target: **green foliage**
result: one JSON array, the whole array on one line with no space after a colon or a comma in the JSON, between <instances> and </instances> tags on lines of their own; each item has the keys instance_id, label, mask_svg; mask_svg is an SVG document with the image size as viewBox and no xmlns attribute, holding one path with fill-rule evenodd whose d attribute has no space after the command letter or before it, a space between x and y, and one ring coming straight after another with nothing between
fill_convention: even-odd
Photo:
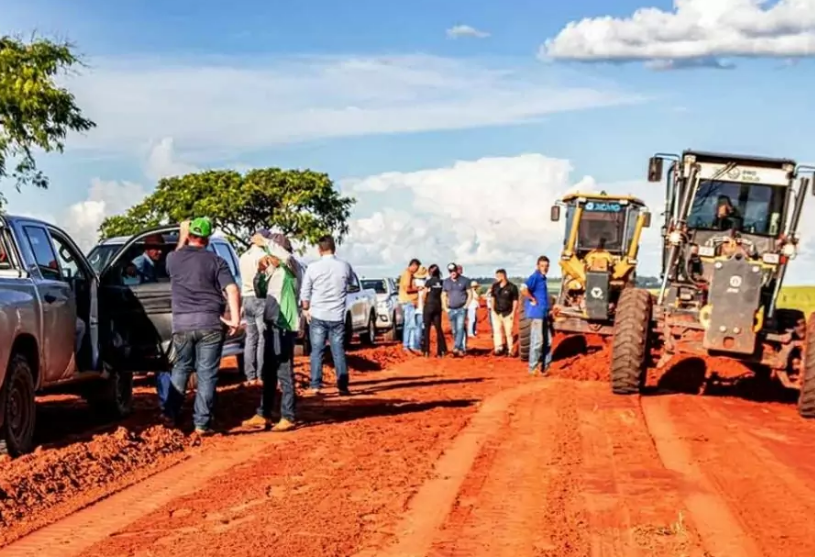
<instances>
[{"instance_id":1,"label":"green foliage","mask_svg":"<svg viewBox=\"0 0 815 557\"><path fill-rule=\"evenodd\" d=\"M134 234L146 228L163 224L176 223L195 216L207 216L236 243L247 245L252 233L261 226L280 230L294 240L313 245L323 234L334 234L339 242L348 231L347 221L354 199L340 195L327 175L309 170L286 170L270 168L253 170L243 175L236 171L209 171L162 179L153 193L123 215L108 218L101 225L100 234L103 238Z\"/></svg>"},{"instance_id":2,"label":"green foliage","mask_svg":"<svg viewBox=\"0 0 815 557\"><path fill-rule=\"evenodd\" d=\"M28 43L3 35L0 39L0 179L9 175L7 164L11 158L18 161L11 173L18 188L24 184L32 184L39 187L48 187L47 177L37 168L33 150L39 148L46 152L62 152L68 131L86 131L94 127L95 123L83 117L75 103L74 96L67 90L56 85L55 78L81 63L69 43L56 43L43 39L36 39Z\"/></svg>"}]
</instances>

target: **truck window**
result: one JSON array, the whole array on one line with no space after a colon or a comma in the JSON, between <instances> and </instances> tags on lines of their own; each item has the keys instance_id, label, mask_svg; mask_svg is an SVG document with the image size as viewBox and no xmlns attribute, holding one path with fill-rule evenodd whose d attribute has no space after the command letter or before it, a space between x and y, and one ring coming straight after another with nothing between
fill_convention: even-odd
<instances>
[{"instance_id":1,"label":"truck window","mask_svg":"<svg viewBox=\"0 0 815 557\"><path fill-rule=\"evenodd\" d=\"M219 242L212 242L211 246L212 245L217 255L224 259L229 267L233 277L237 278L239 274L234 260L231 251L227 245Z\"/></svg>"},{"instance_id":2,"label":"truck window","mask_svg":"<svg viewBox=\"0 0 815 557\"><path fill-rule=\"evenodd\" d=\"M6 270L11 269L11 262L9 253L7 247L5 233L5 229L0 229L0 270Z\"/></svg>"},{"instance_id":3,"label":"truck window","mask_svg":"<svg viewBox=\"0 0 815 557\"><path fill-rule=\"evenodd\" d=\"M67 280L78 276L85 279L85 273L79 263L81 257L65 239L60 237L56 234L52 233L51 237L53 242L53 246L57 255L63 278Z\"/></svg>"},{"instance_id":4,"label":"truck window","mask_svg":"<svg viewBox=\"0 0 815 557\"><path fill-rule=\"evenodd\" d=\"M47 233L45 229L39 226L28 225L23 227L25 234L33 253L37 265L43 277L50 280L61 280L62 277L56 255Z\"/></svg>"}]
</instances>

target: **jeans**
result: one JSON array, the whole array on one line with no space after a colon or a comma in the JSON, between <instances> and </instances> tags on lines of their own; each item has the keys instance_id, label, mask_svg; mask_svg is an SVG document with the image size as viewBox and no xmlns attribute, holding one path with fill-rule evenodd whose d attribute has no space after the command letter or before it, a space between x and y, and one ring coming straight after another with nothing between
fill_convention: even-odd
<instances>
[{"instance_id":1,"label":"jeans","mask_svg":"<svg viewBox=\"0 0 815 557\"><path fill-rule=\"evenodd\" d=\"M293 332L283 331L268 324L266 331L264 364L261 370L263 385L260 405L256 413L265 418L270 418L275 401L278 381L281 389L280 411L281 417L294 423L295 417L296 395L295 391L293 367L294 347L297 334Z\"/></svg>"},{"instance_id":2,"label":"jeans","mask_svg":"<svg viewBox=\"0 0 815 557\"><path fill-rule=\"evenodd\" d=\"M466 348L465 317L466 312L465 308L448 309L448 315L454 340L454 350L461 352L465 352Z\"/></svg>"},{"instance_id":3,"label":"jeans","mask_svg":"<svg viewBox=\"0 0 815 557\"><path fill-rule=\"evenodd\" d=\"M347 390L349 381L345 355L345 325L344 321L330 322L312 318L309 329L312 348L310 359L311 369L311 389L318 389L322 387L323 367L323 354L326 342L328 340L334 363L337 380L337 387L341 390Z\"/></svg>"},{"instance_id":4,"label":"jeans","mask_svg":"<svg viewBox=\"0 0 815 557\"><path fill-rule=\"evenodd\" d=\"M543 358L543 372L547 371L552 361L551 346L551 334L548 319L533 319L531 322L530 339L529 368L530 373L535 371Z\"/></svg>"},{"instance_id":5,"label":"jeans","mask_svg":"<svg viewBox=\"0 0 815 557\"><path fill-rule=\"evenodd\" d=\"M471 307L467 309L467 328L468 336L472 337L476 337L477 312L477 308Z\"/></svg>"},{"instance_id":6,"label":"jeans","mask_svg":"<svg viewBox=\"0 0 815 557\"><path fill-rule=\"evenodd\" d=\"M403 337L403 348L407 350L419 350L421 329L418 324L415 306L411 303L402 304L404 320Z\"/></svg>"},{"instance_id":7,"label":"jeans","mask_svg":"<svg viewBox=\"0 0 815 557\"><path fill-rule=\"evenodd\" d=\"M437 355L441 356L447 353L446 342L442 328L442 311L440 307L433 307L431 308L425 307L423 314L423 351L429 354L430 348L430 336L431 326L435 327L437 342Z\"/></svg>"},{"instance_id":8,"label":"jeans","mask_svg":"<svg viewBox=\"0 0 815 557\"><path fill-rule=\"evenodd\" d=\"M222 328L217 329L199 330L173 333L173 342L176 356L171 379L172 384L165 407L165 413L174 420L178 420L183 403L190 374L194 371L197 373L197 388L194 406L193 421L196 429L209 429L211 425L221 355L225 334Z\"/></svg>"},{"instance_id":9,"label":"jeans","mask_svg":"<svg viewBox=\"0 0 815 557\"><path fill-rule=\"evenodd\" d=\"M265 305L265 300L252 296L246 296L243 301L246 323L246 333L244 353L244 372L247 380L255 380L259 378L259 370L263 370L265 350L264 348L266 325L263 317Z\"/></svg>"}]
</instances>

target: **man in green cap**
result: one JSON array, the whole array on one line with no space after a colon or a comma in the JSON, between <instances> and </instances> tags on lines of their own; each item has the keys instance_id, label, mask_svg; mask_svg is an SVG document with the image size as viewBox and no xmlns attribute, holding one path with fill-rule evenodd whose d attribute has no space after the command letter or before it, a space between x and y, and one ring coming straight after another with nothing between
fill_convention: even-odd
<instances>
[{"instance_id":1,"label":"man in green cap","mask_svg":"<svg viewBox=\"0 0 815 557\"><path fill-rule=\"evenodd\" d=\"M190 373L196 371L198 380L193 419L197 435L210 434L214 401L222 347L226 333L234 334L240 324L240 293L227 263L215 253L206 249L213 231L212 222L208 218L200 217L182 223L176 250L167 256L166 268L171 280L173 341L176 357L172 373L172 386L164 411L168 420L177 423ZM223 317L225 308L224 290L227 296L229 311L228 319Z\"/></svg>"}]
</instances>

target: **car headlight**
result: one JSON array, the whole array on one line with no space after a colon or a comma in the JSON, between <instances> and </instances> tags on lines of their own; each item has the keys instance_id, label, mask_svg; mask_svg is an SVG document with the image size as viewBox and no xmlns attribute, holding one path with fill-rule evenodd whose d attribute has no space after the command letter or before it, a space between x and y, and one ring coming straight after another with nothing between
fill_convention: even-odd
<instances>
[{"instance_id":1,"label":"car headlight","mask_svg":"<svg viewBox=\"0 0 815 557\"><path fill-rule=\"evenodd\" d=\"M377 310L385 312L390 311L391 308L391 304L389 300L385 301L381 301L377 303Z\"/></svg>"},{"instance_id":2,"label":"car headlight","mask_svg":"<svg viewBox=\"0 0 815 557\"><path fill-rule=\"evenodd\" d=\"M674 230L668 234L668 241L673 245L680 245L682 242L682 232Z\"/></svg>"},{"instance_id":3,"label":"car headlight","mask_svg":"<svg viewBox=\"0 0 815 557\"><path fill-rule=\"evenodd\" d=\"M797 254L797 250L795 245L791 243L788 243L783 246L782 251L783 255L791 259L795 258L796 254Z\"/></svg>"}]
</instances>

